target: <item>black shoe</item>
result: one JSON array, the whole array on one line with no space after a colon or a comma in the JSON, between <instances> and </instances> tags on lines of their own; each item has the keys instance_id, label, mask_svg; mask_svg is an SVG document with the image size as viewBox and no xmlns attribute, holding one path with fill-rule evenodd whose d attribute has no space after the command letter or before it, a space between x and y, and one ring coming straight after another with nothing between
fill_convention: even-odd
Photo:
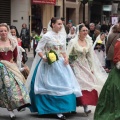
<instances>
[{"instance_id":1,"label":"black shoe","mask_svg":"<svg viewBox=\"0 0 120 120\"><path fill-rule=\"evenodd\" d=\"M89 111L84 111L87 116L88 116L89 113L91 113L91 110L87 110Z\"/></svg>"},{"instance_id":2,"label":"black shoe","mask_svg":"<svg viewBox=\"0 0 120 120\"><path fill-rule=\"evenodd\" d=\"M61 120L66 120L66 118L64 115L60 117L57 117Z\"/></svg>"}]
</instances>

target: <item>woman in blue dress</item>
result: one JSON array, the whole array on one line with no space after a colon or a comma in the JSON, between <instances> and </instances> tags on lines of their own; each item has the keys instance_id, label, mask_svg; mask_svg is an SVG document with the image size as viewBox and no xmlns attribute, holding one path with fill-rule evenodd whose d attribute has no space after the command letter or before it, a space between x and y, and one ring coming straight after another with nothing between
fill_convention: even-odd
<instances>
[{"instance_id":1,"label":"woman in blue dress","mask_svg":"<svg viewBox=\"0 0 120 120\"><path fill-rule=\"evenodd\" d=\"M72 112L76 111L76 97L81 96L82 96L81 90L79 85L75 77L69 64L68 59L66 53L66 35L62 27L63 26L62 22L60 18L52 18L51 21L50 25L52 29L45 34L40 41L36 49L36 56L32 66L30 74L28 78L27 85L29 87L30 93L31 102L32 106L30 108L31 112L39 112L37 113L41 115L44 114L57 114L57 117L62 120L65 120L66 118L62 113ZM51 64L48 63L48 59L46 57L46 53L49 53L50 50L55 51L51 55L54 59L56 53L56 57L58 57L58 60L56 60ZM49 58L50 56L50 54L49 54Z\"/></svg>"}]
</instances>

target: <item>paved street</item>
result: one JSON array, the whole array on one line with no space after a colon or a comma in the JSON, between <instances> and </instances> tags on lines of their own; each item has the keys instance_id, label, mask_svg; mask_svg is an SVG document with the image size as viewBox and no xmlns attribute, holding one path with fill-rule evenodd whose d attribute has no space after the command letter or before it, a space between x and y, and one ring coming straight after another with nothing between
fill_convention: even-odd
<instances>
[{"instance_id":1,"label":"paved street","mask_svg":"<svg viewBox=\"0 0 120 120\"><path fill-rule=\"evenodd\" d=\"M16 110L14 111L16 116L16 120L58 120L55 115L49 115L41 116L36 113L34 113L34 114L29 111L29 109L25 109L27 110L23 112L17 112ZM74 115L66 114L67 120L93 120L93 117L94 107L90 106L89 107L92 111L92 113L87 116L83 113L83 108L82 107L78 107L77 110L77 114ZM9 120L9 115L7 110L2 108L2 110L0 107L0 120Z\"/></svg>"},{"instance_id":2,"label":"paved street","mask_svg":"<svg viewBox=\"0 0 120 120\"><path fill-rule=\"evenodd\" d=\"M16 116L16 120L57 120L56 116L54 115L50 116L52 115L49 115L41 116L36 113L34 113L34 114L30 112L28 108L23 112L17 112L16 110L14 111ZM66 114L67 120L93 120L93 115L95 107L91 106L89 106L89 109L93 110L91 111L93 112L88 115L90 116L86 116L83 111L83 108L82 107L78 107L77 110L77 114L72 115L70 114ZM9 115L7 110L2 108L0 108L0 120L9 120ZM31 52L28 53L28 56L29 58L26 64L30 67L31 67L33 59L32 49Z\"/></svg>"}]
</instances>

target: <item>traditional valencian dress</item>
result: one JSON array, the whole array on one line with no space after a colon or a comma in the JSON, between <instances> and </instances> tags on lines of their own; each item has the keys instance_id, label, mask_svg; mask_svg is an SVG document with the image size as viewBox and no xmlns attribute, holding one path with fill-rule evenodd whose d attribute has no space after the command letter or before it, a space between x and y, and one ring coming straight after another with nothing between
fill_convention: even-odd
<instances>
[{"instance_id":1,"label":"traditional valencian dress","mask_svg":"<svg viewBox=\"0 0 120 120\"><path fill-rule=\"evenodd\" d=\"M94 48L94 50L102 66L105 67L105 56L106 58L105 51L105 46L100 39L96 44Z\"/></svg>"},{"instance_id":2,"label":"traditional valencian dress","mask_svg":"<svg viewBox=\"0 0 120 120\"><path fill-rule=\"evenodd\" d=\"M85 47L82 47L78 42L78 38L76 35L76 38L71 40L68 45L67 52L67 53L70 59L71 57L73 58L69 60L71 61L71 63L73 70L77 79L82 90L82 92L83 96L77 98L77 104L78 106L83 105L95 105L97 104L98 96L99 93L102 88L103 85L106 79L106 73L101 70L103 70L102 65L100 69L99 66L100 65L96 63L98 62L93 58L96 58L95 54L92 48L92 39L91 41L90 37L86 37L85 40L87 44ZM98 65L98 70L97 68Z\"/></svg>"},{"instance_id":3,"label":"traditional valencian dress","mask_svg":"<svg viewBox=\"0 0 120 120\"><path fill-rule=\"evenodd\" d=\"M10 40L11 44L12 45L8 47L4 47L0 46L0 107L6 108L11 111L11 110L18 109L18 111L22 109L24 107L26 107L30 105L30 100L29 95L26 89L24 83L25 85L25 79L19 70L16 64L17 63L12 63L9 61L17 61L17 49L16 44L12 41L14 40Z\"/></svg>"},{"instance_id":4,"label":"traditional valencian dress","mask_svg":"<svg viewBox=\"0 0 120 120\"><path fill-rule=\"evenodd\" d=\"M49 65L48 62L44 62L38 55L39 58L38 64L37 62L36 66L33 61L33 63L32 68L34 72L33 71L32 80L30 83L30 94L31 102L32 106L30 108L31 112L37 112L40 114L52 114L63 113L67 112L76 111L76 97L81 96L81 90L79 85L74 75L70 66L64 64L64 59L62 56L61 52L65 52L66 51L65 44L66 46L65 36L61 35L63 34L52 32L54 31L49 31L44 35L38 44L36 51L37 53L41 52L45 53L52 49L53 50L57 53L59 60ZM29 80L32 77L28 77L28 82ZM33 68L35 65L35 68L34 70ZM38 54L36 54L37 57ZM37 60L38 60L38 59L34 58Z\"/></svg>"},{"instance_id":5,"label":"traditional valencian dress","mask_svg":"<svg viewBox=\"0 0 120 120\"><path fill-rule=\"evenodd\" d=\"M116 66L112 69L105 84L104 85L99 97L98 104L97 104L94 116L94 120L120 120L120 102L119 104L120 98L120 41L117 41L115 45L114 54L114 56L113 61Z\"/></svg>"},{"instance_id":6,"label":"traditional valencian dress","mask_svg":"<svg viewBox=\"0 0 120 120\"><path fill-rule=\"evenodd\" d=\"M105 42L105 37L102 41L100 36L103 34L98 35L98 36L95 41L92 47L93 47L94 52L95 50L96 55L99 60L99 61L103 67L105 67L105 63L106 53L105 49L106 51Z\"/></svg>"}]
</instances>

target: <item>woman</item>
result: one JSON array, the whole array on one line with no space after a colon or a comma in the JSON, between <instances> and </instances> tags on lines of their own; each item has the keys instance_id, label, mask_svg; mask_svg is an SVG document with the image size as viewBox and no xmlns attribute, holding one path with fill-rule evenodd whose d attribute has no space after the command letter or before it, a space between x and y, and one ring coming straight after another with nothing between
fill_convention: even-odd
<instances>
[{"instance_id":1,"label":"woman","mask_svg":"<svg viewBox=\"0 0 120 120\"><path fill-rule=\"evenodd\" d=\"M46 26L45 28L44 26L43 28L40 35L42 37L45 33L46 35L47 30Z\"/></svg>"},{"instance_id":2,"label":"woman","mask_svg":"<svg viewBox=\"0 0 120 120\"><path fill-rule=\"evenodd\" d=\"M66 42L67 40L66 45L68 45L68 42L75 37L76 33L76 27L74 26L73 25L70 29L70 31L68 35L67 34Z\"/></svg>"},{"instance_id":3,"label":"woman","mask_svg":"<svg viewBox=\"0 0 120 120\"><path fill-rule=\"evenodd\" d=\"M14 36L15 36L17 40L19 46L22 46L22 41L19 36L17 30L17 28L16 27L12 25L11 27L10 25L10 31L13 37Z\"/></svg>"},{"instance_id":4,"label":"woman","mask_svg":"<svg viewBox=\"0 0 120 120\"><path fill-rule=\"evenodd\" d=\"M17 49L18 51L17 60L17 64L19 68L19 69L27 80L27 77L29 73L29 69L27 65L23 64L25 61L24 62L25 58L23 58L23 54L26 54L25 50L21 47L22 45L22 40L21 39L17 37L17 28L14 26L10 26L10 29L11 35L15 37L18 43ZM25 56L24 55L24 57L25 57Z\"/></svg>"},{"instance_id":5,"label":"woman","mask_svg":"<svg viewBox=\"0 0 120 120\"><path fill-rule=\"evenodd\" d=\"M24 48L28 48L29 53L30 51L30 34L29 29L28 29L26 24L24 22L22 25L21 34L20 32L20 37L22 41L22 47Z\"/></svg>"},{"instance_id":6,"label":"woman","mask_svg":"<svg viewBox=\"0 0 120 120\"><path fill-rule=\"evenodd\" d=\"M32 106L30 108L31 112L39 112L37 113L41 115L44 114L57 114L58 119L64 120L66 119L64 115L61 113L76 111L76 96L81 96L81 91L78 83L68 63L68 59L66 55L66 46L65 48L66 42L66 38L65 34L61 31L62 29L62 22L60 18L52 18L51 21L50 25L52 29L47 32L42 38L38 44L37 48L36 49L36 56L32 66L32 68L30 74L28 78L27 85L30 85L30 94L31 102ZM49 62L47 58L46 59L46 55L50 50L54 51L54 53L58 55L58 60L56 61L50 65L48 64ZM37 62L35 62L36 59ZM32 82L31 80L32 77Z\"/></svg>"},{"instance_id":7,"label":"woman","mask_svg":"<svg viewBox=\"0 0 120 120\"><path fill-rule=\"evenodd\" d=\"M67 42L68 42L75 37L76 33L76 27L74 26L73 25L70 29L70 31L67 37Z\"/></svg>"},{"instance_id":8,"label":"woman","mask_svg":"<svg viewBox=\"0 0 120 120\"><path fill-rule=\"evenodd\" d=\"M119 38L116 43L115 45L114 52L113 63L114 61L115 66L111 71L106 82L103 87L101 92L99 98L96 108L94 115L94 120L120 120L120 106L119 102L120 96L120 87L119 89L120 83L120 38Z\"/></svg>"},{"instance_id":9,"label":"woman","mask_svg":"<svg viewBox=\"0 0 120 120\"><path fill-rule=\"evenodd\" d=\"M76 35L75 39L73 39L69 42L67 50L67 53L69 57L72 57L71 65L75 74L76 77L81 87L83 96L77 98L77 105L80 106L82 105L84 108L84 112L88 114L88 113L92 112L88 109L87 105L96 105L97 103L98 98L98 94L100 91L105 81L106 77L107 77L105 72L102 68L102 67L98 61L99 60L93 59L96 58L95 54L92 48L92 41L90 37L88 35L88 29L84 26L86 25L80 25L79 28L79 35Z\"/></svg>"},{"instance_id":10,"label":"woman","mask_svg":"<svg viewBox=\"0 0 120 120\"><path fill-rule=\"evenodd\" d=\"M11 35L10 37L10 32L9 28L6 23L1 23L0 26L0 107L7 108L8 112L9 110L10 118L12 119L16 118L15 117L13 110L16 109L19 111L23 108L30 105L30 102L29 95L25 87L24 82L25 84L25 79L20 72L16 64L17 60L17 54L18 56L17 47L17 43L16 39L14 39Z\"/></svg>"},{"instance_id":11,"label":"woman","mask_svg":"<svg viewBox=\"0 0 120 120\"><path fill-rule=\"evenodd\" d=\"M102 66L105 68L105 56L106 58L105 53L105 33L101 32L103 33L99 33L101 34L96 38L96 40L93 45L93 48Z\"/></svg>"}]
</instances>

